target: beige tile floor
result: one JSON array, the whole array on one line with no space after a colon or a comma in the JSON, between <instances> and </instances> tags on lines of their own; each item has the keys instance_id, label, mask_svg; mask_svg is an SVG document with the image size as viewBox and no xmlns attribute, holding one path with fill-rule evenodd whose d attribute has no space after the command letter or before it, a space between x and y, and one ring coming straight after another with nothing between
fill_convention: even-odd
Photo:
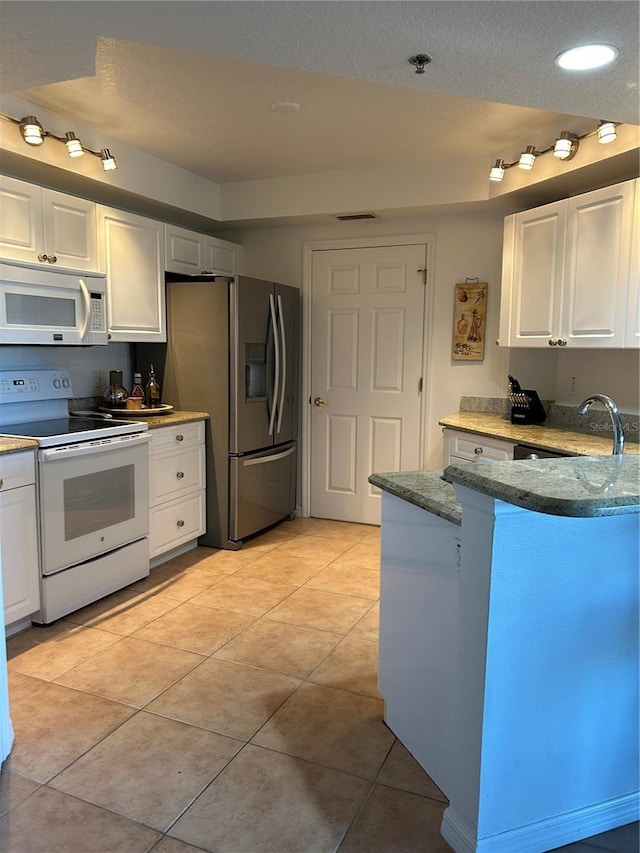
<instances>
[{"instance_id":1,"label":"beige tile floor","mask_svg":"<svg viewBox=\"0 0 640 853\"><path fill-rule=\"evenodd\" d=\"M383 703L377 689L379 531L371 526L298 518L256 538L237 553L198 548L153 571L149 578L44 628L34 627L8 640L11 712L16 743L0 774L0 850L15 853L182 853L199 850L223 853L442 853L451 850L438 833L447 799L382 722ZM637 824L565 847L562 851L637 851Z\"/></svg>"}]
</instances>

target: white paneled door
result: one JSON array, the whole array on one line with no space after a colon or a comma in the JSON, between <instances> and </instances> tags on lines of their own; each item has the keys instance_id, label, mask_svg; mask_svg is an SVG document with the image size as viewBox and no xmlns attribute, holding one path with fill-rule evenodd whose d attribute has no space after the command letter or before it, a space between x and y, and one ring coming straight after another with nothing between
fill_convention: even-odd
<instances>
[{"instance_id":1,"label":"white paneled door","mask_svg":"<svg viewBox=\"0 0 640 853\"><path fill-rule=\"evenodd\" d=\"M424 244L324 250L313 251L311 327L311 516L374 524L380 523L380 491L367 482L371 472L412 470L420 468L421 401L424 324L426 248Z\"/></svg>"}]
</instances>

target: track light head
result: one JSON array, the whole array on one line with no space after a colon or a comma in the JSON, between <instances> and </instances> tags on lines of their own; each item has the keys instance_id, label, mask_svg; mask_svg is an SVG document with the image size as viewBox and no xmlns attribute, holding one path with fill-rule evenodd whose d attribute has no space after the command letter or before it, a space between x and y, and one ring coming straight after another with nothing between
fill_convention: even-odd
<instances>
[{"instance_id":1,"label":"track light head","mask_svg":"<svg viewBox=\"0 0 640 853\"><path fill-rule=\"evenodd\" d=\"M598 137L598 141L603 144L606 144L615 140L617 137L616 123L602 120L599 125L597 131Z\"/></svg>"},{"instance_id":2,"label":"track light head","mask_svg":"<svg viewBox=\"0 0 640 853\"><path fill-rule=\"evenodd\" d=\"M84 148L74 132L70 131L65 133L65 139L64 143L67 149L68 155L72 158L81 157L84 153Z\"/></svg>"},{"instance_id":3,"label":"track light head","mask_svg":"<svg viewBox=\"0 0 640 853\"><path fill-rule=\"evenodd\" d=\"M102 164L103 170L106 171L116 170L118 168L116 160L110 152L108 148L101 149L100 157Z\"/></svg>"},{"instance_id":4,"label":"track light head","mask_svg":"<svg viewBox=\"0 0 640 853\"><path fill-rule=\"evenodd\" d=\"M489 177L489 181L499 182L503 180L505 169L505 163L504 159L497 158L495 164L491 169Z\"/></svg>"},{"instance_id":5,"label":"track light head","mask_svg":"<svg viewBox=\"0 0 640 853\"><path fill-rule=\"evenodd\" d=\"M518 167L525 170L532 170L534 165L537 153L534 145L527 145L525 149L522 153L518 162Z\"/></svg>"},{"instance_id":6,"label":"track light head","mask_svg":"<svg viewBox=\"0 0 640 853\"><path fill-rule=\"evenodd\" d=\"M579 148L579 141L577 136L567 131L562 131L559 138L556 139L553 150L553 155L561 160L568 161L574 158Z\"/></svg>"},{"instance_id":7,"label":"track light head","mask_svg":"<svg viewBox=\"0 0 640 853\"><path fill-rule=\"evenodd\" d=\"M45 135L44 129L35 116L30 115L22 118L19 123L20 130L22 137L27 144L34 146L38 146L43 143Z\"/></svg>"}]
</instances>

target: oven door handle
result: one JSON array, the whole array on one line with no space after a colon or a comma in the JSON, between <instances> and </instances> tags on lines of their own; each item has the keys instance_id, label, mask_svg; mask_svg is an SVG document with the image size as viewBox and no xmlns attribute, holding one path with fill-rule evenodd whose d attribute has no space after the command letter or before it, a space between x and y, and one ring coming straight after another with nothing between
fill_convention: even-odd
<instances>
[{"instance_id":1,"label":"oven door handle","mask_svg":"<svg viewBox=\"0 0 640 853\"><path fill-rule=\"evenodd\" d=\"M151 437L148 433L120 437L116 436L94 442L86 442L76 445L45 449L39 450L39 457L41 461L49 462L88 455L93 455L125 449L149 442Z\"/></svg>"}]
</instances>

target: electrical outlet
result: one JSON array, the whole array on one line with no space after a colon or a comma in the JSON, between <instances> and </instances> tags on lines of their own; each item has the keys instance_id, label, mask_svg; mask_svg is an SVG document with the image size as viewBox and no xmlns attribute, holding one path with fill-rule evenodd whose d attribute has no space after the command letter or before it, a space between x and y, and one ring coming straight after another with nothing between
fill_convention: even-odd
<instances>
[{"instance_id":1,"label":"electrical outlet","mask_svg":"<svg viewBox=\"0 0 640 853\"><path fill-rule=\"evenodd\" d=\"M569 395L577 395L577 387L578 381L576 376L571 376L569 383Z\"/></svg>"}]
</instances>

